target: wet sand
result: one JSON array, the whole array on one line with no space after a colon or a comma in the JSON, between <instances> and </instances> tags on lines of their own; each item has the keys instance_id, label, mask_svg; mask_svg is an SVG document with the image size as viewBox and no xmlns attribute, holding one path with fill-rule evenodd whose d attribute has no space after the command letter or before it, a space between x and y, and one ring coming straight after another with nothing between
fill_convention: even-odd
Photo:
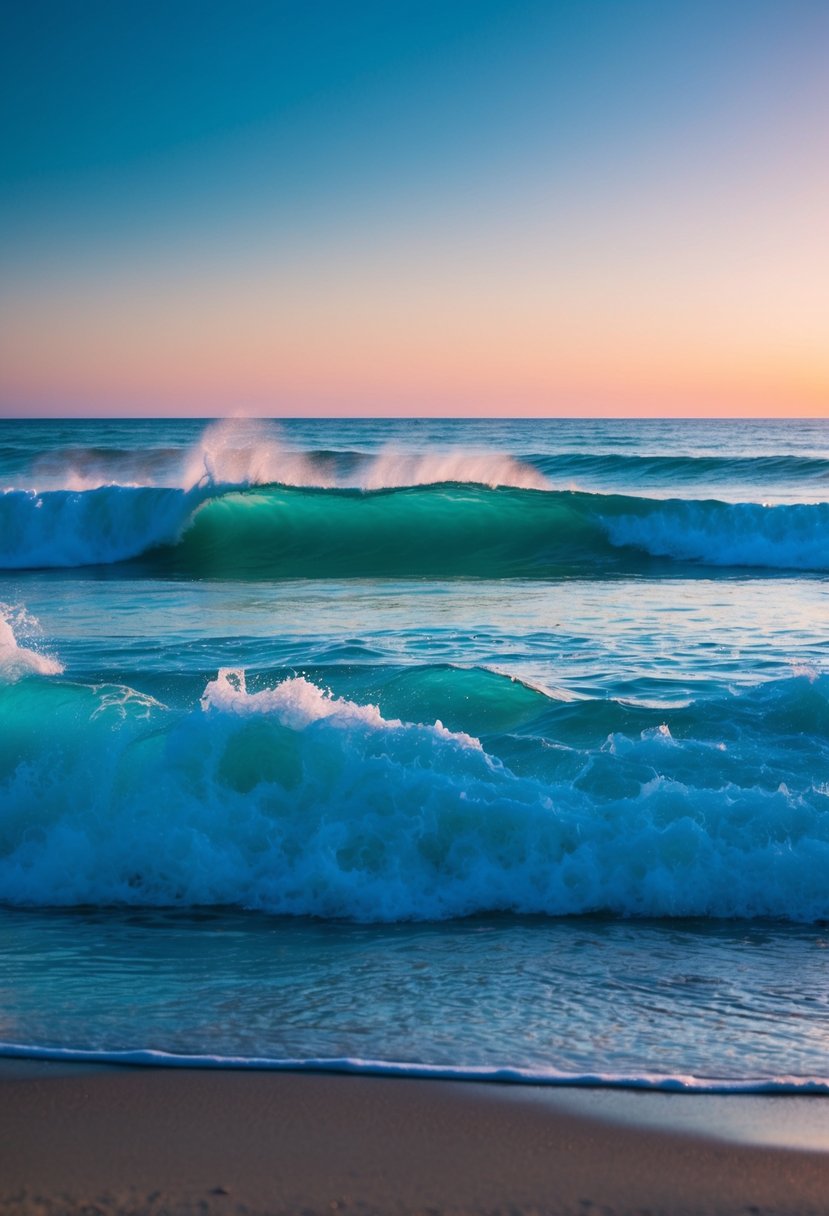
<instances>
[{"instance_id":1,"label":"wet sand","mask_svg":"<svg viewBox=\"0 0 829 1216\"><path fill-rule=\"evenodd\" d=\"M517 1088L444 1082L281 1073L112 1068L0 1061L0 1210L4 1213L154 1213L270 1213L456 1213L573 1213L582 1216L616 1213L829 1213L829 1152L771 1145L777 1119L785 1143L787 1125L815 1123L817 1134L804 1141L817 1144L829 1122L829 1099L735 1099L690 1099L698 1113L689 1120L682 1115L684 1096L609 1095L603 1092L521 1091ZM711 1132L734 1136L730 1141L700 1134L709 1110Z\"/></svg>"}]
</instances>

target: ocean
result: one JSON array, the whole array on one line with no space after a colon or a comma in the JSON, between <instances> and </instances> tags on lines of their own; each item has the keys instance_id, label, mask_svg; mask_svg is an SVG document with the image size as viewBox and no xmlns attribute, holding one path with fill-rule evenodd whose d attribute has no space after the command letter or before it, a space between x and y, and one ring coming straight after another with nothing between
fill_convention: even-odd
<instances>
[{"instance_id":1,"label":"ocean","mask_svg":"<svg viewBox=\"0 0 829 1216\"><path fill-rule=\"evenodd\" d=\"M697 1091L829 1092L829 421L405 420L0 421L0 1054L180 1065L303 1068Z\"/></svg>"}]
</instances>

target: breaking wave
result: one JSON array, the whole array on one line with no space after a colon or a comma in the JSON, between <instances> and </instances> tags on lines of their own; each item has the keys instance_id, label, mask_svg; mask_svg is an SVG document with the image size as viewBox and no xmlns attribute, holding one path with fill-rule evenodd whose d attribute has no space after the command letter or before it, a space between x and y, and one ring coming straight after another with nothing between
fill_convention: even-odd
<instances>
[{"instance_id":1,"label":"breaking wave","mask_svg":"<svg viewBox=\"0 0 829 1216\"><path fill-rule=\"evenodd\" d=\"M466 732L384 716L378 708L332 696L300 676L251 692L242 671L224 669L207 685L199 706L176 711L131 688L27 679L0 688L0 901L21 905L217 905L367 922L445 919L492 911L570 915L601 911L626 916L773 917L808 922L829 918L825 873L829 862L829 714L826 679L793 678L728 699L741 728L725 743L718 740L728 707L715 711L706 730L702 709L678 739L665 724L591 743L558 743L566 764L557 776L513 770ZM796 732L805 716L814 726L806 753ZM546 719L545 736L555 741L555 723Z\"/></svg>"},{"instance_id":2,"label":"breaking wave","mask_svg":"<svg viewBox=\"0 0 829 1216\"><path fill-rule=\"evenodd\" d=\"M664 499L490 486L455 481L374 491L277 486L246 487L208 482L190 488L105 486L90 490L8 491L0 494L0 568L15 569L85 566L145 558L153 568L192 575L226 577L504 576L545 577L568 572L634 571L657 559L716 567L829 571L829 503L767 505L687 499Z\"/></svg>"}]
</instances>

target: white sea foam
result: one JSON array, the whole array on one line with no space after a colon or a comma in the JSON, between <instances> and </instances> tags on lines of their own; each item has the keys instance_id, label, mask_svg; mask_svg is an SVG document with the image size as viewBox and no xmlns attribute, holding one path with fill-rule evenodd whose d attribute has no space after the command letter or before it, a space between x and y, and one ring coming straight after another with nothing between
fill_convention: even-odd
<instances>
[{"instance_id":1,"label":"white sea foam","mask_svg":"<svg viewBox=\"0 0 829 1216\"><path fill-rule=\"evenodd\" d=\"M586 749L567 780L551 783L510 771L470 736L433 725L384 718L377 708L330 696L301 677L249 692L241 672L224 669L205 689L201 708L177 713L126 691L60 685L5 688L0 706L0 901L24 904L224 905L370 922L448 918L495 910L566 915L601 910L640 916L782 917L805 923L829 917L825 875L829 859L829 822L823 797L814 791L816 754L772 787L763 784L769 746L747 743L720 752L714 742L674 739L666 728L610 737L601 749ZM786 683L787 720L825 711L825 683Z\"/></svg>"},{"instance_id":2,"label":"white sea foam","mask_svg":"<svg viewBox=\"0 0 829 1216\"><path fill-rule=\"evenodd\" d=\"M508 1066L503 1067L448 1065L343 1057L281 1058L172 1053L146 1048L118 1051L94 1050L0 1042L0 1057L8 1058L166 1068L327 1073L536 1086L606 1088L694 1094L781 1094L796 1095L829 1094L829 1077L776 1076L740 1079L711 1078L689 1074L585 1072L575 1073L548 1068L533 1069Z\"/></svg>"},{"instance_id":3,"label":"white sea foam","mask_svg":"<svg viewBox=\"0 0 829 1216\"><path fill-rule=\"evenodd\" d=\"M368 726L377 730L404 730L404 723L398 719L385 719L375 705L359 705L346 699L335 697L302 677L287 679L274 688L251 693L247 690L245 670L237 668L219 669L216 680L209 682L201 699L202 709L217 710L241 715L264 714L277 716L282 724L295 731L301 731L314 722L330 718L339 726L346 729L352 725ZM481 750L480 742L466 733L449 731L438 721L432 726L422 728L434 733L436 737L454 741L466 747Z\"/></svg>"},{"instance_id":4,"label":"white sea foam","mask_svg":"<svg viewBox=\"0 0 829 1216\"><path fill-rule=\"evenodd\" d=\"M603 512L600 498L597 509L611 543L618 546L632 546L653 555L720 566L749 567L807 570L829 569L829 503L806 503L770 505L755 503L728 503L715 501L667 500L657 505L642 499L630 499L630 510L611 515Z\"/></svg>"},{"instance_id":5,"label":"white sea foam","mask_svg":"<svg viewBox=\"0 0 829 1216\"><path fill-rule=\"evenodd\" d=\"M51 675L60 674L64 669L61 663L55 659L19 644L14 631L15 626L31 629L36 628L36 622L23 611L7 604L0 603L0 682L8 683L13 682L27 675Z\"/></svg>"}]
</instances>

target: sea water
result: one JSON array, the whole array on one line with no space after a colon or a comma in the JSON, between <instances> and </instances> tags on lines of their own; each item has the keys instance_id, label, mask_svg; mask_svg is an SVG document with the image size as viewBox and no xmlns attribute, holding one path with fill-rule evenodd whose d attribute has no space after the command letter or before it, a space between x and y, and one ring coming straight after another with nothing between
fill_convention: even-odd
<instances>
[{"instance_id":1,"label":"sea water","mask_svg":"<svg viewBox=\"0 0 829 1216\"><path fill-rule=\"evenodd\" d=\"M0 421L0 1051L21 1054L260 1067L288 1066L690 1089L829 1090L829 422L309 420L269 422L123 421Z\"/></svg>"}]
</instances>

